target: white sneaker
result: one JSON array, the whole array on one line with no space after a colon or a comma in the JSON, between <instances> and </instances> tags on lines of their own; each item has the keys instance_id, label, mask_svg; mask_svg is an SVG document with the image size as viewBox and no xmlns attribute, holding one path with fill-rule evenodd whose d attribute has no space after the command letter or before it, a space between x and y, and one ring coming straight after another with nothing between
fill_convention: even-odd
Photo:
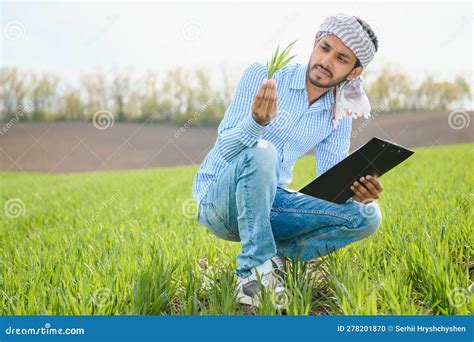
<instances>
[{"instance_id":1,"label":"white sneaker","mask_svg":"<svg viewBox=\"0 0 474 342\"><path fill-rule=\"evenodd\" d=\"M258 307L260 306L260 287L258 282L257 273L260 277L261 283L265 289L269 289L271 293L272 302L274 306L280 309L284 308L285 300L285 291L283 279L277 274L277 270L273 266L274 260L270 259L263 264L251 269L252 275L246 278L238 277L238 293L237 298L240 303Z\"/></svg>"},{"instance_id":2,"label":"white sneaker","mask_svg":"<svg viewBox=\"0 0 474 342\"><path fill-rule=\"evenodd\" d=\"M286 274L285 260L283 259L286 257L275 256L270 259L274 268L276 271L277 275L281 276L283 278Z\"/></svg>"}]
</instances>

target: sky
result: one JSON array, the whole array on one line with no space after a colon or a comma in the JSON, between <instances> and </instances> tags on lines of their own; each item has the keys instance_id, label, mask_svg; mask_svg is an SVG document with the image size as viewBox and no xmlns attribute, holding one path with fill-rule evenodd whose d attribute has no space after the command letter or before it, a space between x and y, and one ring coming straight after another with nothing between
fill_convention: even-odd
<instances>
[{"instance_id":1,"label":"sky","mask_svg":"<svg viewBox=\"0 0 474 342\"><path fill-rule=\"evenodd\" d=\"M375 58L367 70L376 71L388 63L405 72L416 81L432 74L435 78L451 80L460 73L473 85L472 44L474 14L471 2L321 2L197 2L144 2L82 1L36 2L14 1L1 1L1 65L53 72L72 78L84 72L100 69L166 70L178 66L183 68L206 67L213 73L224 65L240 72L254 62L265 63L278 44L285 46L294 39L298 40L293 50L296 55L295 62L307 63L311 52L317 28L328 15L343 13L356 15L368 22L377 34L380 46Z\"/></svg>"}]
</instances>

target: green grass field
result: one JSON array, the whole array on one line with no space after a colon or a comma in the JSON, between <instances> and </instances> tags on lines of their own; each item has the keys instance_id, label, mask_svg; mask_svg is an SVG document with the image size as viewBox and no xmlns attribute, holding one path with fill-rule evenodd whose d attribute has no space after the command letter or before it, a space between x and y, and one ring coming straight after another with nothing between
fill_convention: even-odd
<instances>
[{"instance_id":1,"label":"green grass field","mask_svg":"<svg viewBox=\"0 0 474 342\"><path fill-rule=\"evenodd\" d=\"M191 196L193 178L198 166L172 168L59 175L49 175L29 173L0 173L0 197L3 208L0 217L0 315L49 314L102 314L106 315L143 314L275 314L269 303L257 310L236 304L234 297L236 256L241 244L219 240L196 222L196 208ZM287 281L289 296L286 314L474 314L474 298L471 294L474 266L473 247L474 144L465 144L420 149L404 164L381 178L385 189L379 202L383 215L382 225L374 234L314 262L292 265ZM315 176L315 158L304 157L296 164L292 188L296 189Z\"/></svg>"}]
</instances>

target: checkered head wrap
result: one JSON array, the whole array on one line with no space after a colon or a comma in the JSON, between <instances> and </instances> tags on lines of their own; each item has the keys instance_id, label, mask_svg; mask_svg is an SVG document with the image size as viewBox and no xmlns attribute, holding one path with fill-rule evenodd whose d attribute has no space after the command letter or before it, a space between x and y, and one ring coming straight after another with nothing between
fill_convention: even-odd
<instances>
[{"instance_id":1,"label":"checkered head wrap","mask_svg":"<svg viewBox=\"0 0 474 342\"><path fill-rule=\"evenodd\" d=\"M315 38L318 40L324 36L329 34L337 36L356 56L364 68L373 60L376 50L372 40L354 16L342 14L337 15L326 18L319 28ZM333 127L337 126L339 120L345 115L355 118L362 115L366 118L370 116L370 103L363 89L363 84L359 75L351 80L347 80L338 85L334 88L335 98L335 105L333 109Z\"/></svg>"},{"instance_id":2,"label":"checkered head wrap","mask_svg":"<svg viewBox=\"0 0 474 342\"><path fill-rule=\"evenodd\" d=\"M376 51L373 43L367 32L362 27L354 16L339 14L338 15L327 17L321 25L315 37L319 39L325 35L330 34L337 36L349 49L351 49L359 60L363 67L366 67L373 59Z\"/></svg>"}]
</instances>

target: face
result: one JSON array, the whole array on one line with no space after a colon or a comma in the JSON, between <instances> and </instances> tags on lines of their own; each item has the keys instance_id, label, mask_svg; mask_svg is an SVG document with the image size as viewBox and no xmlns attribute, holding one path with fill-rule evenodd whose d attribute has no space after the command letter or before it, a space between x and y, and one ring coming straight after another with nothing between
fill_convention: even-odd
<instances>
[{"instance_id":1,"label":"face","mask_svg":"<svg viewBox=\"0 0 474 342\"><path fill-rule=\"evenodd\" d=\"M326 35L315 42L308 66L308 80L314 85L321 88L330 88L348 79L351 79L361 74L364 68L360 67L354 68L357 60L355 54L337 37L333 35Z\"/></svg>"}]
</instances>

